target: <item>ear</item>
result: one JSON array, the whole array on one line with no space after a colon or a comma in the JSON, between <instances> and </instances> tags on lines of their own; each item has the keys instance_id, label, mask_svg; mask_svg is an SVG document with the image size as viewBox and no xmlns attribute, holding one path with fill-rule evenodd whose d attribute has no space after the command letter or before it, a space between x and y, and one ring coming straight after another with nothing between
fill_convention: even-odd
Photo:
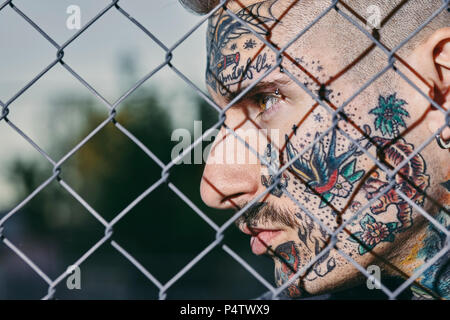
<instances>
[{"instance_id":1,"label":"ear","mask_svg":"<svg viewBox=\"0 0 450 320\"><path fill-rule=\"evenodd\" d=\"M440 105L446 110L450 110L450 28L443 28L436 31L421 45L415 50L417 55L423 59L420 65L422 73L430 86L430 96L436 103ZM446 123L445 114L433 107L427 119L430 132L434 133ZM450 125L448 122L446 127L441 133L441 137L444 142L450 142Z\"/></svg>"}]
</instances>

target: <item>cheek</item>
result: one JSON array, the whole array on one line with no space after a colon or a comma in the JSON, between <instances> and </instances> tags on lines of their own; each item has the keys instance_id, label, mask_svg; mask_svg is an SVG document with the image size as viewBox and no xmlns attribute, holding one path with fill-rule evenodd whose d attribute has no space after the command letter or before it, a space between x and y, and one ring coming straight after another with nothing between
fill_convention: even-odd
<instances>
[{"instance_id":1,"label":"cheek","mask_svg":"<svg viewBox=\"0 0 450 320\"><path fill-rule=\"evenodd\" d=\"M311 129L314 123L308 123L308 121L304 121L310 113L310 109L313 104L309 102L305 102L303 98L298 97L291 100L282 102L279 109L271 118L269 123L271 128L278 128L283 138L286 133L289 137L293 131L294 124L295 125L301 128L302 131ZM284 143L284 137L283 140Z\"/></svg>"},{"instance_id":2,"label":"cheek","mask_svg":"<svg viewBox=\"0 0 450 320\"><path fill-rule=\"evenodd\" d=\"M316 230L320 226L315 222L312 219L306 212L303 212L302 207L309 211L309 213L319 220L327 227L331 228L337 224L337 216L334 214L332 209L328 207L320 208L321 202L321 198L307 191L309 188L295 175L287 171L286 170L289 183L286 189L291 196L284 194L282 198L285 202L285 205L289 207L289 211L294 213L296 221L301 225L306 223L313 225Z\"/></svg>"}]
</instances>

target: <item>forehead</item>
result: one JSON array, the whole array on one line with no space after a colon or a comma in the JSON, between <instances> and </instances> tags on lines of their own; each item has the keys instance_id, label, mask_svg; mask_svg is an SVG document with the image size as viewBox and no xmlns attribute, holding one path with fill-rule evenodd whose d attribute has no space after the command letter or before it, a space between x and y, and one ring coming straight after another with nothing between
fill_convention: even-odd
<instances>
[{"instance_id":1,"label":"forehead","mask_svg":"<svg viewBox=\"0 0 450 320\"><path fill-rule=\"evenodd\" d=\"M227 6L227 10L220 9L210 19L207 32L207 53L206 84L211 95L220 105L228 102L245 88L262 79L267 80L283 76L278 68L277 51L294 39L283 53L282 60L282 68L288 71L298 79L305 74L315 73L300 66L299 61L321 61L321 70L326 69L331 73L338 64L330 41L318 41L318 39L328 39L332 37L325 26L333 25L327 15L321 18L319 23L314 25L314 29L302 34L300 38L295 38L297 34L310 24L323 11L330 5L330 0L303 0L291 1L285 0L243 1L233 1Z\"/></svg>"},{"instance_id":2,"label":"forehead","mask_svg":"<svg viewBox=\"0 0 450 320\"><path fill-rule=\"evenodd\" d=\"M247 25L245 27L241 22L226 11L222 9L213 15L210 19L207 34L207 59L206 82L213 95L226 96L247 85L271 70L275 63L275 53L265 45L263 40L277 19L273 11L274 7L278 0L268 0L264 1L246 1L244 7L242 2L233 2L230 11Z\"/></svg>"},{"instance_id":3,"label":"forehead","mask_svg":"<svg viewBox=\"0 0 450 320\"><path fill-rule=\"evenodd\" d=\"M233 1L227 5L227 10L220 9L209 19L208 34L208 42L222 47L226 45L230 40L237 39L244 35L253 35L258 34L264 37L273 27L273 23L277 21L275 10L277 3L280 3L280 0L266 0L264 1Z\"/></svg>"}]
</instances>

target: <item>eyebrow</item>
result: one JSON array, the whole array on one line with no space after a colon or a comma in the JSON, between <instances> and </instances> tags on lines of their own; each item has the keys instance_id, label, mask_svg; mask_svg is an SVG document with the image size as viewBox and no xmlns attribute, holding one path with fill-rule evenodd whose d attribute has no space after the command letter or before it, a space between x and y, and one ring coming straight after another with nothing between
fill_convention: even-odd
<instances>
[{"instance_id":1,"label":"eyebrow","mask_svg":"<svg viewBox=\"0 0 450 320\"><path fill-rule=\"evenodd\" d=\"M262 92L274 91L279 88L287 85L293 82L288 76L283 76L277 79L269 80L262 80L248 91L244 96L239 99L236 103L248 97L250 97ZM229 103L243 92L249 88L252 84L239 88L233 92L229 92L224 95L226 102Z\"/></svg>"}]
</instances>

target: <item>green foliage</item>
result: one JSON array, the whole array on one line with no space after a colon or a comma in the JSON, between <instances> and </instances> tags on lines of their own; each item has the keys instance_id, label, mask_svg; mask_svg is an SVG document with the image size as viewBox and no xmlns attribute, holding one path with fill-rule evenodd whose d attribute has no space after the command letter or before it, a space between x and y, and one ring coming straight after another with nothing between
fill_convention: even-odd
<instances>
[{"instance_id":1,"label":"green foliage","mask_svg":"<svg viewBox=\"0 0 450 320\"><path fill-rule=\"evenodd\" d=\"M156 90L138 90L118 106L116 118L117 126L110 122L61 165L61 178L108 223L161 178L162 169L122 131L118 127L124 127L165 164L170 162L171 151L176 142L171 141L172 126L169 114ZM199 189L203 169L203 165L177 165L170 168L168 180L146 196L113 227L113 239L134 256L156 277L162 282L166 282L215 239L215 231L169 188L170 183L219 224L228 219L229 214L212 215L201 201ZM55 179L5 224L8 234L15 243L20 243L23 251L53 278L59 276L68 266L77 260L104 236L104 226L64 188ZM157 290L122 256L107 242L82 265L83 289L78 293L74 291L67 293L67 297L92 298L157 298ZM53 101L55 107L51 114L56 118L65 117L70 120L68 124L55 121L64 134L53 134L51 154L57 161L78 144L109 116L108 109L92 98L67 92ZM258 288L244 270L222 251L218 252L214 261L203 262L177 282L169 294L170 298L208 297L214 293L216 298L236 295L235 284L223 274L231 266L239 270L231 274L248 287L242 297L260 294L262 288ZM16 160L11 167L11 181L20 192L15 202L20 203L52 175L52 166L47 163L43 167L33 159ZM185 99L194 99L200 111L200 117L205 131L218 121L218 114L202 100L194 96L186 95ZM42 292L42 287L36 288L35 282L26 284L26 288L15 286L17 279L11 279L11 285L4 290L14 298L13 289L22 297L35 288L37 299ZM228 236L227 243L237 250L242 243ZM21 232L12 232L12 223L20 227ZM58 297L64 297L64 288L58 288ZM51 261L45 258L44 251L51 255ZM245 248L249 256L248 242L245 240ZM217 286L223 289L217 293ZM16 263L23 264L18 258Z\"/></svg>"}]
</instances>

